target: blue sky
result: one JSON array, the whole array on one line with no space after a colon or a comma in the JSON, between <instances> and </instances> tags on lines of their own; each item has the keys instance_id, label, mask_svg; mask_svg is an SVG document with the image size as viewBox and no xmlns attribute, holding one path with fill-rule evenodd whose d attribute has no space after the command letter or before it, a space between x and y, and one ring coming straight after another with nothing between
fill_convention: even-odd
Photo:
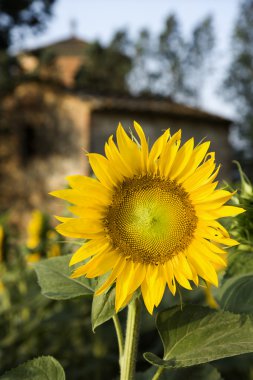
<instances>
[{"instance_id":1,"label":"blue sky","mask_svg":"<svg viewBox=\"0 0 253 380\"><path fill-rule=\"evenodd\" d=\"M175 13L178 17L181 23L183 32L186 36L190 33L194 26L206 16L212 14L214 18L217 40L217 53L218 61L217 70L208 81L204 95L202 106L206 109L210 111L229 116L233 116L233 108L229 105L223 102L222 98L216 93L218 85L228 64L230 56L230 39L234 22L237 16L241 0L58 0L54 7L54 16L48 24L48 28L43 34L35 36L29 35L23 42L22 48L29 48L49 43L70 36L71 32L70 24L71 20L75 20L77 25L76 33L79 37L89 41L97 38L105 42L109 40L114 32L119 29L127 28L131 36L135 36L141 28L148 27L153 33L159 33L164 21L168 14Z\"/></svg>"}]
</instances>

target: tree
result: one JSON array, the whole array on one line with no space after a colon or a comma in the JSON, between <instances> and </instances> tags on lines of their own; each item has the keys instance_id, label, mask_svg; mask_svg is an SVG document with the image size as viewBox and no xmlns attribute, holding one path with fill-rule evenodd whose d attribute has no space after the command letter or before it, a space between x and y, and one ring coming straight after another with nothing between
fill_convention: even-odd
<instances>
[{"instance_id":1,"label":"tree","mask_svg":"<svg viewBox=\"0 0 253 380\"><path fill-rule=\"evenodd\" d=\"M35 32L40 31L44 28L48 17L51 16L52 7L55 1L56 0L20 0L16 1L4 0L0 0L0 95L11 89L23 74L22 70L19 64L17 57L8 55L8 49L18 36L22 35L23 32L30 30Z\"/></svg>"},{"instance_id":2,"label":"tree","mask_svg":"<svg viewBox=\"0 0 253 380\"><path fill-rule=\"evenodd\" d=\"M232 59L222 86L225 91L226 100L233 101L236 108L238 117L237 123L239 130L239 134L244 140L246 147L244 150L244 157L253 158L252 147L253 149L253 110L252 106L253 102L253 0L245 0L241 6L239 16L235 24L235 25L232 37Z\"/></svg>"},{"instance_id":3,"label":"tree","mask_svg":"<svg viewBox=\"0 0 253 380\"><path fill-rule=\"evenodd\" d=\"M202 90L206 81L209 72L213 70L213 64L212 59L215 46L215 35L214 31L213 20L211 16L208 16L195 27L192 33L190 40L187 45L187 54L185 62L185 77L187 84L186 86L188 90L190 95L193 99L195 103L199 104L202 93Z\"/></svg>"},{"instance_id":4,"label":"tree","mask_svg":"<svg viewBox=\"0 0 253 380\"><path fill-rule=\"evenodd\" d=\"M146 30L142 30L134 46L135 50L133 56L133 69L129 78L129 85L132 92L141 94L142 93L169 96L178 101L183 101L194 104L198 104L200 100L204 82L210 69L210 64L215 44L214 30L212 18L209 16L196 26L189 38L185 38L182 33L180 23L175 15L170 15L167 19L159 35L155 38Z\"/></svg>"},{"instance_id":5,"label":"tree","mask_svg":"<svg viewBox=\"0 0 253 380\"><path fill-rule=\"evenodd\" d=\"M132 56L133 62L133 67L128 78L128 83L132 93L137 94L149 95L155 92L155 84L159 74L157 71L157 64L155 56L156 52L156 42L147 29L144 29L140 31L139 35L136 40L133 44L133 52Z\"/></svg>"},{"instance_id":6,"label":"tree","mask_svg":"<svg viewBox=\"0 0 253 380\"><path fill-rule=\"evenodd\" d=\"M158 54L160 66L160 82L161 92L172 96L180 99L183 94L188 94L188 90L186 86L185 77L184 66L183 68L186 52L186 44L182 36L181 29L178 21L175 15L172 15L167 18L163 29L159 36L159 49Z\"/></svg>"},{"instance_id":7,"label":"tree","mask_svg":"<svg viewBox=\"0 0 253 380\"><path fill-rule=\"evenodd\" d=\"M127 53L129 41L128 40L127 33L123 31L120 31L115 34L107 48L98 41L88 45L86 49L85 63L81 67L76 75L76 79L75 88L82 89L91 92L108 94L109 93L116 93L123 94L128 92L127 79L127 75L130 71L132 66L132 61Z\"/></svg>"},{"instance_id":8,"label":"tree","mask_svg":"<svg viewBox=\"0 0 253 380\"><path fill-rule=\"evenodd\" d=\"M0 0L0 50L6 50L11 44L17 35L24 31L24 30L31 29L34 31L40 31L44 27L49 16L51 16L52 6L56 0L20 0L16 1L8 0Z\"/></svg>"}]
</instances>

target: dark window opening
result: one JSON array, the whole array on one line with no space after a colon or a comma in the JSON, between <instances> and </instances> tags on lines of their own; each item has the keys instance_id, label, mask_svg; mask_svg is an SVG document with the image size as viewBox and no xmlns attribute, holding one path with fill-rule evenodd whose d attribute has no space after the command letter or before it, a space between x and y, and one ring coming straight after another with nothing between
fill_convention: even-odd
<instances>
[{"instance_id":1,"label":"dark window opening","mask_svg":"<svg viewBox=\"0 0 253 380\"><path fill-rule=\"evenodd\" d=\"M21 140L21 154L23 163L25 164L29 163L29 160L34 158L38 153L37 140L36 131L34 127L30 125L26 125L22 127L22 132L21 130L22 135Z\"/></svg>"}]
</instances>

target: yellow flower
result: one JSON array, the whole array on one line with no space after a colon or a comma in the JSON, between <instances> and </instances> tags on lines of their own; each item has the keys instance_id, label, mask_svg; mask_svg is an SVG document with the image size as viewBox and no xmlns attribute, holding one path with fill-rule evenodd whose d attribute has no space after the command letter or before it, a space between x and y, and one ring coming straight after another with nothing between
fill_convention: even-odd
<instances>
[{"instance_id":1,"label":"yellow flower","mask_svg":"<svg viewBox=\"0 0 253 380\"><path fill-rule=\"evenodd\" d=\"M42 227L43 223L43 217L42 213L38 210L34 210L27 228L27 239L26 244L29 249L34 249L40 244Z\"/></svg>"},{"instance_id":2,"label":"yellow flower","mask_svg":"<svg viewBox=\"0 0 253 380\"><path fill-rule=\"evenodd\" d=\"M41 254L38 252L34 252L36 253L31 253L26 256L26 261L30 266L30 264L32 265L40 261L41 259Z\"/></svg>"},{"instance_id":3,"label":"yellow flower","mask_svg":"<svg viewBox=\"0 0 253 380\"><path fill-rule=\"evenodd\" d=\"M5 288L4 284L2 280L0 280L0 295L4 293L5 292Z\"/></svg>"},{"instance_id":4,"label":"yellow flower","mask_svg":"<svg viewBox=\"0 0 253 380\"><path fill-rule=\"evenodd\" d=\"M61 254L61 252L59 244L55 243L53 243L53 244L49 246L48 250L47 255L48 258L60 256Z\"/></svg>"},{"instance_id":5,"label":"yellow flower","mask_svg":"<svg viewBox=\"0 0 253 380\"><path fill-rule=\"evenodd\" d=\"M61 255L61 251L60 246L57 242L57 238L58 236L56 232L51 230L49 230L46 235L46 236L49 241L49 247L47 250L47 256L48 258L60 256Z\"/></svg>"},{"instance_id":6,"label":"yellow flower","mask_svg":"<svg viewBox=\"0 0 253 380\"><path fill-rule=\"evenodd\" d=\"M0 225L0 261L1 263L3 259L3 255L4 241L4 229L2 225Z\"/></svg>"},{"instance_id":7,"label":"yellow flower","mask_svg":"<svg viewBox=\"0 0 253 380\"><path fill-rule=\"evenodd\" d=\"M210 142L205 142L194 147L193 137L180 147L181 130L171 136L168 129L157 140L149 151L147 140L141 127L135 122L134 127L140 140L140 144L130 138L120 124L117 130L117 146L111 136L105 146L105 157L94 153L88 154L89 161L97 179L78 175L67 177L71 189L56 191L50 194L73 203L69 210L79 218L59 218L62 224L57 227L58 232L65 236L90 240L75 252L69 265L80 263L86 259L91 259L73 271L72 277L76 278L83 275L89 278L100 276L110 271L109 277L95 294L100 294L106 291L112 284L116 282L116 298L115 305L116 311L129 302L134 292L140 287L147 310L152 314L154 306L158 306L163 296L166 284L174 296L178 284L187 289L193 289L189 280L198 285L199 277L212 284L218 285L216 265L226 267L226 262L222 256L226 254L222 246L232 246L238 244L216 219L243 213L243 208L222 205L233 196L230 192L216 189L218 182L214 182L219 170L216 166L214 152L207 154Z\"/></svg>"}]
</instances>

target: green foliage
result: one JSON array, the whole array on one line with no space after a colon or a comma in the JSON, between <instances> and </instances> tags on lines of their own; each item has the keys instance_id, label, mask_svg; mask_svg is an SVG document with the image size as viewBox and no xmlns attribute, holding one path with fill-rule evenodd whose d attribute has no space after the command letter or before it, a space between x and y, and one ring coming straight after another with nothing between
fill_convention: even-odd
<instances>
[{"instance_id":1,"label":"green foliage","mask_svg":"<svg viewBox=\"0 0 253 380\"><path fill-rule=\"evenodd\" d=\"M250 181L242 170L240 164L236 162L240 175L240 187L235 195L233 196L232 201L234 205L239 205L247 211L233 219L229 226L230 231L235 238L241 243L239 248L243 251L253 251L253 191L253 187Z\"/></svg>"},{"instance_id":2,"label":"green foliage","mask_svg":"<svg viewBox=\"0 0 253 380\"><path fill-rule=\"evenodd\" d=\"M249 315L238 315L222 311L216 311L198 306L189 305L184 307L182 311L179 307L175 307L163 312L159 313L157 319L157 327L163 343L164 349L164 355L163 360L151 353L144 353L146 360L155 365L172 368L186 367L209 362L223 358L238 355L244 353L253 352L253 317Z\"/></svg>"},{"instance_id":3,"label":"green foliage","mask_svg":"<svg viewBox=\"0 0 253 380\"><path fill-rule=\"evenodd\" d=\"M93 332L95 328L101 325L110 319L115 315L115 287L112 287L106 292L101 295L93 297L92 306L91 317ZM103 280L99 279L98 282L97 289L102 285L103 281L105 281L104 275L102 279Z\"/></svg>"},{"instance_id":4,"label":"green foliage","mask_svg":"<svg viewBox=\"0 0 253 380\"><path fill-rule=\"evenodd\" d=\"M44 27L46 22L48 18L51 14L53 3L54 5L55 0L22 0L11 2L11 4L9 0L0 0L0 50L6 50L10 45L13 41L17 34L21 35L27 28L34 31L40 31Z\"/></svg>"},{"instance_id":5,"label":"green foliage","mask_svg":"<svg viewBox=\"0 0 253 380\"><path fill-rule=\"evenodd\" d=\"M218 295L219 297L219 303L222 309L230 311L236 313L249 313L253 314L253 272L250 274L238 276L233 277L226 281L219 291Z\"/></svg>"},{"instance_id":6,"label":"green foliage","mask_svg":"<svg viewBox=\"0 0 253 380\"><path fill-rule=\"evenodd\" d=\"M27 362L23 364L16 368L9 371L0 377L0 380L60 380L65 380L65 375L63 369L57 360L52 357L48 356L49 357L41 357Z\"/></svg>"},{"instance_id":7,"label":"green foliage","mask_svg":"<svg viewBox=\"0 0 253 380\"><path fill-rule=\"evenodd\" d=\"M199 101L205 78L211 67L211 58L214 48L214 34L212 17L208 17L196 26L189 38L184 38L179 21L172 15L167 18L159 36L154 36L146 29L142 30L136 40L131 40L125 31L118 31L109 44L105 47L98 41L88 45L85 52L86 59L76 76L76 88L98 93L116 93L121 94L132 93L138 95L154 95L171 96L175 99L195 103ZM113 79L109 73L113 73Z\"/></svg>"},{"instance_id":8,"label":"green foliage","mask_svg":"<svg viewBox=\"0 0 253 380\"><path fill-rule=\"evenodd\" d=\"M247 149L244 149L244 156L252 157L253 131L253 112L252 110L253 94L252 82L253 78L253 35L252 31L253 25L253 0L244 0L241 4L237 19L234 28L232 39L232 50L231 48L232 58L223 85L223 89L229 102L232 101L238 111L237 116L241 137L247 138L250 140L244 140Z\"/></svg>"},{"instance_id":9,"label":"green foliage","mask_svg":"<svg viewBox=\"0 0 253 380\"><path fill-rule=\"evenodd\" d=\"M86 295L91 295L94 290L94 281L88 279L84 277L80 279L74 279L70 278L71 272L69 265L70 257L73 255L67 255L61 257L53 258L46 260L40 262L36 264L35 269L38 276L39 283L43 295L51 299L58 300L64 300Z\"/></svg>"},{"instance_id":10,"label":"green foliage","mask_svg":"<svg viewBox=\"0 0 253 380\"><path fill-rule=\"evenodd\" d=\"M207 365L193 366L195 367L180 369L174 369L172 370L168 369L164 369L158 380L183 380L187 379L192 380L222 380L221 376L217 369L212 366L208 364ZM156 368L152 368L144 373L138 373L135 380L152 380L155 373L157 369Z\"/></svg>"},{"instance_id":11,"label":"green foliage","mask_svg":"<svg viewBox=\"0 0 253 380\"><path fill-rule=\"evenodd\" d=\"M215 42L213 22L210 16L197 25L190 36L185 38L182 33L181 26L175 15L170 15L166 20L159 35L154 37L145 29L141 31L138 38L133 44L133 69L130 74L129 80L130 88L135 94L153 94L169 96L177 100L195 104L199 102L201 94L201 90L207 74L211 68L211 59L214 49Z\"/></svg>"},{"instance_id":12,"label":"green foliage","mask_svg":"<svg viewBox=\"0 0 253 380\"><path fill-rule=\"evenodd\" d=\"M76 78L75 87L90 92L105 94L115 93L122 94L128 92L126 79L132 65L131 58L126 53L126 48L128 43L127 38L128 38L126 32L117 32L109 45L105 47L98 41L88 45L85 52L86 61L76 74ZM109 74L113 73L113 77Z\"/></svg>"},{"instance_id":13,"label":"green foliage","mask_svg":"<svg viewBox=\"0 0 253 380\"><path fill-rule=\"evenodd\" d=\"M72 255L65 255L65 256L44 260L36 264L35 267L41 289L42 294L48 298L56 300L64 300L76 298L76 297L93 295L96 288L100 287L105 280L104 276L100 278L97 286L97 281L88 279L84 277L76 279L70 278L71 271L69 267L69 262ZM115 288L113 287L103 294L101 296L93 296L91 317L93 330L110 319L115 313Z\"/></svg>"}]
</instances>

